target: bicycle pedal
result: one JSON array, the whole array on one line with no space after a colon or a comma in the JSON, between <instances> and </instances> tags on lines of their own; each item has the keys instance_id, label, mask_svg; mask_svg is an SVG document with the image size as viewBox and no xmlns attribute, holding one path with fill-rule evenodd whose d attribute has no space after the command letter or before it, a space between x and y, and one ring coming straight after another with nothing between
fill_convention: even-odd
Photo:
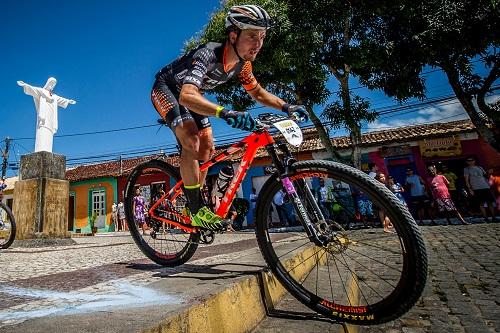
<instances>
[{"instance_id":1,"label":"bicycle pedal","mask_svg":"<svg viewBox=\"0 0 500 333\"><path fill-rule=\"evenodd\" d=\"M215 234L213 231L209 230L200 230L200 239L201 243L206 244L212 244L215 238Z\"/></svg>"}]
</instances>

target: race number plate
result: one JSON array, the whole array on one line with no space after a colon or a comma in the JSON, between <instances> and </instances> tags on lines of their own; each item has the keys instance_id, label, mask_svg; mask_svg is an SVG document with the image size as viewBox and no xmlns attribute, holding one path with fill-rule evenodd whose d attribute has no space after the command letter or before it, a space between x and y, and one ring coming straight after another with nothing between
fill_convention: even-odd
<instances>
[{"instance_id":1,"label":"race number plate","mask_svg":"<svg viewBox=\"0 0 500 333\"><path fill-rule=\"evenodd\" d=\"M287 119L273 124L284 136L288 143L296 147L300 146L303 141L303 136L300 128L293 120Z\"/></svg>"}]
</instances>

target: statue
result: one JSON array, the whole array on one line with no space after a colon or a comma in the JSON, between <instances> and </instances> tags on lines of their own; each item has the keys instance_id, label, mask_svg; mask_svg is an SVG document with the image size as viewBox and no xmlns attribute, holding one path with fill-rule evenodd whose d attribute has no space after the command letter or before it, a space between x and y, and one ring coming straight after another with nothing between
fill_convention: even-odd
<instances>
[{"instance_id":1,"label":"statue","mask_svg":"<svg viewBox=\"0 0 500 333\"><path fill-rule=\"evenodd\" d=\"M50 77L47 81L43 88L38 87L34 87L22 81L17 81L17 84L24 88L24 93L33 97L37 114L36 140L35 143L35 152L43 151L52 152L53 140L53 135L57 132L58 126L57 110L58 106L65 108L70 104L76 104L76 101L61 97L53 93L54 88L57 82L56 78Z\"/></svg>"}]
</instances>

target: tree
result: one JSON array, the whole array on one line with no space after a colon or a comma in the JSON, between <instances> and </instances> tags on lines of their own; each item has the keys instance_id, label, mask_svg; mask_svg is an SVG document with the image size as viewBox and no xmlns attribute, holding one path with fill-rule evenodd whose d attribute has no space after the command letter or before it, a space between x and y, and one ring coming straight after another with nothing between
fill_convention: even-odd
<instances>
[{"instance_id":1,"label":"tree","mask_svg":"<svg viewBox=\"0 0 500 333\"><path fill-rule=\"evenodd\" d=\"M418 2L408 1L387 4L377 15L379 20L372 22L370 38L370 44L379 46L370 49L367 60L377 58L381 59L385 66L379 66L375 63L367 61L367 67L353 69L361 78L361 82L372 88L381 88L389 95L401 99L411 88L402 84L398 71L402 70L419 74L425 64L443 69L455 94L474 124L480 135L498 151L500 151L500 113L498 99L489 105L486 101L486 94L492 90L493 85L500 77L499 31L500 27L498 0L480 0L476 1L458 0L427 0ZM484 77L480 76L478 70L482 67L488 72ZM495 127L491 130L487 123L492 123Z\"/></svg>"},{"instance_id":2,"label":"tree","mask_svg":"<svg viewBox=\"0 0 500 333\"><path fill-rule=\"evenodd\" d=\"M500 29L499 18L499 11L494 8L494 2L490 0L467 1L463 0L459 1L442 0L438 1L426 1L420 8L426 29L416 36L416 39L426 52L428 64L441 68L446 73L449 82L454 92L482 137L500 152L500 113L495 111L485 100L486 93L491 89L492 85L500 76L499 33ZM483 78L475 71L472 63L473 59L478 59L490 72ZM479 109L493 122L496 128L496 134L486 126L486 122L473 103L475 98Z\"/></svg>"},{"instance_id":3,"label":"tree","mask_svg":"<svg viewBox=\"0 0 500 333\"><path fill-rule=\"evenodd\" d=\"M349 86L353 66L359 67L364 58L365 49L370 46L366 42L368 32L367 23L373 18L373 13L362 9L367 6L359 5L357 9L347 2L335 0L318 0L314 1L290 0L289 18L296 31L307 31L309 36L316 36L321 41L310 49L309 57L319 66L326 68L331 76L337 80L340 88L338 95L339 99L328 105L322 115L336 128L344 126L348 129L351 141L351 164L357 168L361 168L361 122L366 121L371 122L377 118L378 114L370 110L368 101L352 93Z\"/></svg>"},{"instance_id":4,"label":"tree","mask_svg":"<svg viewBox=\"0 0 500 333\"><path fill-rule=\"evenodd\" d=\"M288 7L286 1L255 0L252 4L260 5L268 11L275 21L275 27L269 30L266 38L265 44L253 65L259 83L269 91L275 94L291 104L300 104L304 105L309 114L311 121L316 128L321 141L332 158L337 160L341 158L333 146L326 129L313 111L313 106L325 104L331 93L326 86L329 74L326 68L313 62L309 56L311 48L318 47L319 39L309 39L310 35L305 33L297 33L288 18ZM215 41L224 42L226 37L224 25L224 21L227 10L231 5L246 3L245 1L230 1L225 2L222 9L214 13L204 30L195 38L188 42L187 49L209 41ZM238 82L234 81L218 87L213 92L220 103L229 105L238 110L247 109L255 105L253 100L243 90Z\"/></svg>"}]
</instances>

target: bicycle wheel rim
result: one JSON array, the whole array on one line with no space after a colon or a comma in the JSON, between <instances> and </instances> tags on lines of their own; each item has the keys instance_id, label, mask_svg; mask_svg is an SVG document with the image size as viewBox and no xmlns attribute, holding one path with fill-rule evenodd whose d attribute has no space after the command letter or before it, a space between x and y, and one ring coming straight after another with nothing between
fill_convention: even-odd
<instances>
[{"instance_id":1,"label":"bicycle wheel rim","mask_svg":"<svg viewBox=\"0 0 500 333\"><path fill-rule=\"evenodd\" d=\"M125 193L125 210L127 223L132 236L134 240L143 253L150 259L159 264L165 266L174 266L179 265L189 260L194 253L198 245L199 237L199 233L188 233L177 227L164 221L158 219L145 216L143 220L138 218L136 212L134 212L134 204L135 190L152 183L164 185L164 191L167 192L180 180L180 176L174 168L162 161L157 160L153 160L137 166L128 178ZM162 216L167 214L173 218L182 214L185 202L185 198L183 194L179 194L175 201L175 208L167 199L158 209L162 210ZM154 193L151 193L149 202L151 207L158 198L153 198ZM146 231L143 233L143 226Z\"/></svg>"},{"instance_id":2,"label":"bicycle wheel rim","mask_svg":"<svg viewBox=\"0 0 500 333\"><path fill-rule=\"evenodd\" d=\"M327 250L313 245L306 237L303 231L289 231L287 236L281 232L280 237L285 241L272 241L277 238L263 222L276 193L282 186L280 181L270 181L258 203L258 234L259 244L269 266L291 294L312 309L334 319L360 324L376 324L388 321L400 316L413 306L420 295L425 284L427 264L424 246L418 228L408 212L387 189L357 170L337 163L320 161L296 163L291 178L295 184L305 177L332 179L357 186L377 204L381 206L385 205L387 215L393 219L395 234L384 233L381 229L342 230L341 224L336 227L341 235L336 244ZM309 266L301 276L296 275L301 266ZM295 260L292 267L287 260ZM316 275L316 284L311 282ZM310 216L310 209L306 207ZM320 265L320 261L327 262ZM304 245L300 244L302 238Z\"/></svg>"},{"instance_id":3,"label":"bicycle wheel rim","mask_svg":"<svg viewBox=\"0 0 500 333\"><path fill-rule=\"evenodd\" d=\"M4 204L0 202L0 248L5 249L9 247L13 242L15 238L16 228L15 220L13 215L10 209Z\"/></svg>"}]
</instances>

